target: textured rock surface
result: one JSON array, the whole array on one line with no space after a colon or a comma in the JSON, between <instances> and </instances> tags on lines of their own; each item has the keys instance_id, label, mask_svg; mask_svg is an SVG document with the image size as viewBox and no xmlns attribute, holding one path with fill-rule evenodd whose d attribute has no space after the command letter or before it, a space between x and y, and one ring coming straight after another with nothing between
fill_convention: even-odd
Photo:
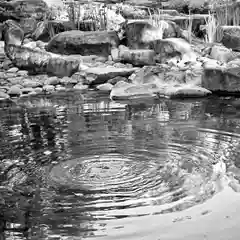
<instances>
[{"instance_id":1,"label":"textured rock surface","mask_svg":"<svg viewBox=\"0 0 240 240\"><path fill-rule=\"evenodd\" d=\"M125 63L130 63L135 66L153 65L156 63L155 60L155 51L146 49L136 50L129 49L119 50L119 57L120 61L127 62Z\"/></svg>"},{"instance_id":2,"label":"textured rock surface","mask_svg":"<svg viewBox=\"0 0 240 240\"><path fill-rule=\"evenodd\" d=\"M229 48L236 51L240 51L240 27L238 26L221 26L221 31L223 32L223 36L221 41L225 47Z\"/></svg>"},{"instance_id":3,"label":"textured rock surface","mask_svg":"<svg viewBox=\"0 0 240 240\"><path fill-rule=\"evenodd\" d=\"M181 36L181 32L179 27L174 23L170 21L159 21L159 27L157 27L153 26L150 20L146 21L147 20L131 20L133 21L128 21L125 25L123 29L127 44L128 47L132 49L144 49L149 48L149 42L168 37L179 37Z\"/></svg>"},{"instance_id":4,"label":"textured rock surface","mask_svg":"<svg viewBox=\"0 0 240 240\"><path fill-rule=\"evenodd\" d=\"M68 31L60 33L53 37L46 47L47 51L55 53L64 54L68 55L71 54L92 55L106 56L107 58L111 53L111 47L118 47L119 43L119 39L115 31L101 31L83 32L75 30L72 31Z\"/></svg>"},{"instance_id":5,"label":"textured rock surface","mask_svg":"<svg viewBox=\"0 0 240 240\"><path fill-rule=\"evenodd\" d=\"M118 82L113 88L110 94L110 98L114 100L127 100L135 98L182 98L203 97L208 95L212 92L204 88L192 85L186 84L174 84L164 83L166 84L155 82L156 83L134 84L123 82Z\"/></svg>"},{"instance_id":6,"label":"textured rock surface","mask_svg":"<svg viewBox=\"0 0 240 240\"><path fill-rule=\"evenodd\" d=\"M6 44L10 44L21 45L24 37L24 32L16 22L12 20L8 20L4 23L3 30L3 34L5 45L6 47Z\"/></svg>"},{"instance_id":7,"label":"textured rock surface","mask_svg":"<svg viewBox=\"0 0 240 240\"><path fill-rule=\"evenodd\" d=\"M218 45L214 45L211 49L210 56L214 59L220 61L224 63L226 63L232 60L237 57L240 57L240 53L232 51L232 50L227 48L224 46Z\"/></svg>"},{"instance_id":8,"label":"textured rock surface","mask_svg":"<svg viewBox=\"0 0 240 240\"><path fill-rule=\"evenodd\" d=\"M224 92L225 94L238 93L240 92L240 67L239 63L235 65L230 62L228 64L221 66L217 64L214 64L206 63L204 67L204 74L202 78L202 86L214 92Z\"/></svg>"},{"instance_id":9,"label":"textured rock surface","mask_svg":"<svg viewBox=\"0 0 240 240\"><path fill-rule=\"evenodd\" d=\"M84 71L85 72L85 76L87 83L91 85L100 84L106 83L108 80L118 76L127 77L131 75L136 69L137 68L125 68L109 67L111 66L103 68L104 67L101 67L89 68Z\"/></svg>"}]
</instances>

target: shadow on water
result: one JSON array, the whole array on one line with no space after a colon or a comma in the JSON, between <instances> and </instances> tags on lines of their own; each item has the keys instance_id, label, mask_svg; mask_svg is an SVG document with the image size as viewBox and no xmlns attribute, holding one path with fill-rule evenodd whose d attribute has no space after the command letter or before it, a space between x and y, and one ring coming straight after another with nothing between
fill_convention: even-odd
<instances>
[{"instance_id":1,"label":"shadow on water","mask_svg":"<svg viewBox=\"0 0 240 240\"><path fill-rule=\"evenodd\" d=\"M0 109L0 155L1 185L14 189L14 193L1 187L0 192L0 204L4 210L0 214L5 220L6 227L3 239L49 239L70 239L82 237L105 236L105 226L113 219L144 216L180 211L206 201L224 188L223 177L231 172L235 179L240 179L239 145L240 119L239 111L240 99L211 99L188 101L129 102L123 103L111 102L105 97L92 93L83 99L80 95L69 94L39 99L26 99L11 106L2 105ZM27 227L24 232L17 229L24 222ZM20 192L20 196L14 197L16 192Z\"/></svg>"}]
</instances>

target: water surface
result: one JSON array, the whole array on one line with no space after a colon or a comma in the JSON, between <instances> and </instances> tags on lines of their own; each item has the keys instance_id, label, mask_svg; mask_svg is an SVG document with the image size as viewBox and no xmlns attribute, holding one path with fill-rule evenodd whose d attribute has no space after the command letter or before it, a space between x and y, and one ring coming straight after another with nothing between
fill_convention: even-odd
<instances>
[{"instance_id":1,"label":"water surface","mask_svg":"<svg viewBox=\"0 0 240 240\"><path fill-rule=\"evenodd\" d=\"M37 189L38 195L32 207L30 219L31 227L28 233L24 235L21 231L5 231L6 239L34 239L70 239L95 238L104 239L112 229L124 229L123 219L136 219L182 211L207 201L224 189L224 178L230 174L237 180L240 179L239 144L239 131L240 115L238 111L240 100L236 99L221 99L213 98L201 100L172 101L168 100L155 102L151 101L128 102L122 103L110 102L107 97L92 93L83 100L78 93L69 93L41 99L23 100L11 106L1 105L0 142L1 169L5 174L2 183L14 186L24 184ZM4 172L13 162L16 167ZM19 221L15 219L10 225ZM138 234L141 238L141 228ZM130 235L124 239L131 239Z\"/></svg>"}]
</instances>

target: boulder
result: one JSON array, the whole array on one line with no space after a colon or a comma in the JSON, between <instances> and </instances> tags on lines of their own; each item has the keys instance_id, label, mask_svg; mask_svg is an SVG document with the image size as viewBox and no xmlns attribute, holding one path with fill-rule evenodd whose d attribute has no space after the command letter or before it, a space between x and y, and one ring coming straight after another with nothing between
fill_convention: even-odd
<instances>
[{"instance_id":1,"label":"boulder","mask_svg":"<svg viewBox=\"0 0 240 240\"><path fill-rule=\"evenodd\" d=\"M125 77L127 77L131 75L136 69L137 68L119 68L111 66L112 67L107 67L103 68L101 67L97 67L89 68L84 71L85 75L86 83L90 85L102 84L107 82L108 80L118 76Z\"/></svg>"},{"instance_id":2,"label":"boulder","mask_svg":"<svg viewBox=\"0 0 240 240\"><path fill-rule=\"evenodd\" d=\"M155 53L153 50L143 49L131 50L133 49L125 49L119 51L119 57L120 61L127 63L130 63L135 66L153 65L156 63L155 60Z\"/></svg>"},{"instance_id":3,"label":"boulder","mask_svg":"<svg viewBox=\"0 0 240 240\"><path fill-rule=\"evenodd\" d=\"M60 33L53 37L46 47L47 51L55 53L70 55L71 54L80 54L84 56L89 55L96 55L108 57L111 53L111 47L118 47L119 43L119 39L116 32L112 31L80 32L82 31L73 30L72 31L68 31Z\"/></svg>"},{"instance_id":4,"label":"boulder","mask_svg":"<svg viewBox=\"0 0 240 240\"><path fill-rule=\"evenodd\" d=\"M221 26L220 31L222 31L223 36L222 37L221 41L225 47L226 47L235 51L240 51L240 26Z\"/></svg>"},{"instance_id":5,"label":"boulder","mask_svg":"<svg viewBox=\"0 0 240 240\"><path fill-rule=\"evenodd\" d=\"M168 38L166 39L161 39L153 41L150 44L150 48L153 49L158 56L156 57L156 61L162 63L163 63L172 58L178 56L184 62L195 62L197 57L197 55L193 50L190 44L185 40L181 38Z\"/></svg>"},{"instance_id":6,"label":"boulder","mask_svg":"<svg viewBox=\"0 0 240 240\"><path fill-rule=\"evenodd\" d=\"M45 1L41 0L35 1L37 0L14 0L9 2L5 1L1 1L0 6L0 21L3 22L10 19L15 20L19 20L23 18L27 18L31 17L37 20L41 20L46 19L47 14L49 10L47 5Z\"/></svg>"},{"instance_id":7,"label":"boulder","mask_svg":"<svg viewBox=\"0 0 240 240\"><path fill-rule=\"evenodd\" d=\"M174 23L170 21L166 21L160 20L158 22L158 26L154 26L152 21L148 20L142 21L144 20L134 20L130 21L127 21L123 27L123 31L124 33L123 35L126 39L127 46L132 49L144 49L149 48L149 42L151 42L159 39L171 37L179 37L181 36L181 32L179 27Z\"/></svg>"},{"instance_id":8,"label":"boulder","mask_svg":"<svg viewBox=\"0 0 240 240\"><path fill-rule=\"evenodd\" d=\"M21 45L24 37L24 32L19 25L15 21L11 20L7 20L4 24L3 29L3 35L5 44L4 46L5 48L7 44L10 44Z\"/></svg>"},{"instance_id":9,"label":"boulder","mask_svg":"<svg viewBox=\"0 0 240 240\"><path fill-rule=\"evenodd\" d=\"M213 92L217 92L227 94L232 94L239 93L240 91L240 67L239 63L235 65L230 62L228 64L220 66L220 65L216 63L214 64L206 62L204 66L204 73L202 77L202 87L206 88Z\"/></svg>"},{"instance_id":10,"label":"boulder","mask_svg":"<svg viewBox=\"0 0 240 240\"><path fill-rule=\"evenodd\" d=\"M210 57L212 57L214 59L224 63L226 63L232 60L234 59L232 58L240 57L240 53L235 52L230 49L225 47L226 46L220 45L216 45L216 44L211 48Z\"/></svg>"},{"instance_id":11,"label":"boulder","mask_svg":"<svg viewBox=\"0 0 240 240\"><path fill-rule=\"evenodd\" d=\"M120 10L121 15L126 19L143 19L147 17L148 15L147 11L144 9L140 9L136 7L129 5L125 4L124 6L123 4Z\"/></svg>"},{"instance_id":12,"label":"boulder","mask_svg":"<svg viewBox=\"0 0 240 240\"><path fill-rule=\"evenodd\" d=\"M212 92L204 88L188 84L173 84L160 82L156 81L155 83L133 84L135 83L118 82L112 89L110 95L110 99L115 100L127 100L139 98L193 98L198 97L196 98L207 96Z\"/></svg>"},{"instance_id":13,"label":"boulder","mask_svg":"<svg viewBox=\"0 0 240 240\"><path fill-rule=\"evenodd\" d=\"M207 14L191 14L192 27L192 31L195 35L196 36L202 38L204 35L204 31L202 31L201 26L206 24L206 20L208 19L209 15ZM161 16L161 19L170 21L174 22L182 29L187 29L187 28L189 25L189 15L170 16L169 14L166 14Z\"/></svg>"},{"instance_id":14,"label":"boulder","mask_svg":"<svg viewBox=\"0 0 240 240\"><path fill-rule=\"evenodd\" d=\"M47 65L46 70L46 72L52 75L61 77L66 76L71 76L76 72L80 70L79 66L80 62L79 60L74 60L76 59L70 60L72 59L56 58L50 58Z\"/></svg>"}]
</instances>

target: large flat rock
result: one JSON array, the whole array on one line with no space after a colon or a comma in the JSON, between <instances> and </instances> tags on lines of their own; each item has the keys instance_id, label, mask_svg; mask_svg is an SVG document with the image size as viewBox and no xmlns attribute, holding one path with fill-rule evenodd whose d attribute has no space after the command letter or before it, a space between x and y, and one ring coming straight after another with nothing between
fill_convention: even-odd
<instances>
[{"instance_id":1,"label":"large flat rock","mask_svg":"<svg viewBox=\"0 0 240 240\"><path fill-rule=\"evenodd\" d=\"M53 37L46 47L47 51L55 53L68 55L73 54L79 54L84 56L88 55L109 56L111 53L111 48L118 47L119 43L119 39L117 33L114 31L92 31L84 32L76 30L66 31L58 34Z\"/></svg>"},{"instance_id":2,"label":"large flat rock","mask_svg":"<svg viewBox=\"0 0 240 240\"><path fill-rule=\"evenodd\" d=\"M110 66L112 67L95 67L89 68L84 71L85 79L86 77L86 82L90 85L102 84L107 82L108 80L118 76L125 77L126 77L130 76L133 72L137 70L137 68L120 68L114 67Z\"/></svg>"},{"instance_id":3,"label":"large flat rock","mask_svg":"<svg viewBox=\"0 0 240 240\"><path fill-rule=\"evenodd\" d=\"M113 100L128 100L140 98L194 98L198 98L206 96L212 92L202 87L195 86L191 84L172 84L168 83L162 84L153 83L139 84L128 83L122 82L118 82L113 88L110 94L110 98Z\"/></svg>"},{"instance_id":4,"label":"large flat rock","mask_svg":"<svg viewBox=\"0 0 240 240\"><path fill-rule=\"evenodd\" d=\"M226 94L240 93L240 64L239 66L235 65L227 64L223 66L220 66L216 64L209 64L209 63L204 65L204 73L202 77L202 87L206 88L211 91L216 92L223 92Z\"/></svg>"}]
</instances>

